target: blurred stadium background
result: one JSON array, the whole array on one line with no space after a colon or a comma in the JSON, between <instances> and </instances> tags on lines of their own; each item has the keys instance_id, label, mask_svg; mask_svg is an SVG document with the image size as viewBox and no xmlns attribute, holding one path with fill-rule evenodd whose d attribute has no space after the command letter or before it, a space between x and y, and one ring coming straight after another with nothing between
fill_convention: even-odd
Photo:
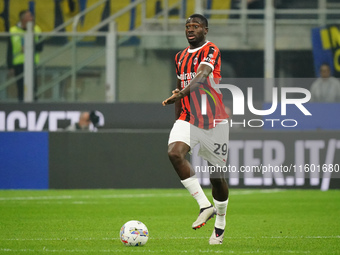
<instances>
[{"instance_id":1,"label":"blurred stadium background","mask_svg":"<svg viewBox=\"0 0 340 255\"><path fill-rule=\"evenodd\" d=\"M0 4L0 189L153 188L174 188L182 187L167 157L167 138L174 119L173 107L161 107L161 101L169 96L176 83L173 56L187 45L184 33L184 19L193 13L203 13L209 20L209 30L208 39L220 48L222 55L222 76L227 83L235 84L246 94L247 87L253 87L254 107L259 110L271 101L271 89L289 87L308 89L318 75L318 68L321 62L330 62L334 77L340 77L339 51L340 47L340 3L336 0L159 0L3 0ZM235 167L269 165L290 167L290 173L280 171L274 174L232 173L229 180L231 188L307 188L327 190L340 188L337 173L340 162L340 136L339 103L309 103L305 104L313 116L303 116L297 108L290 107L286 116L276 113L266 119L279 119L275 126L261 125L262 121L268 123L263 116L255 116L248 108L243 116L231 116L237 124L230 129L229 164ZM9 28L18 22L18 13L23 9L30 9L34 12L37 24L42 28L41 39L44 43L41 60L32 72L25 72L24 77L26 93L24 103L17 103L15 77L10 77L6 64L7 44ZM98 110L103 123L96 132L63 132L64 128L78 119L80 111ZM295 127L284 127L281 121L289 119L299 122ZM226 104L233 110L231 93L225 95ZM38 87L35 102L32 90L34 81ZM206 176L202 175L200 180L205 187L209 185ZM32 59L26 58L27 66L34 67ZM325 174L322 169L334 168L334 172ZM27 43L25 52L33 52ZM198 158L193 156L193 160L197 165Z\"/></svg>"}]
</instances>

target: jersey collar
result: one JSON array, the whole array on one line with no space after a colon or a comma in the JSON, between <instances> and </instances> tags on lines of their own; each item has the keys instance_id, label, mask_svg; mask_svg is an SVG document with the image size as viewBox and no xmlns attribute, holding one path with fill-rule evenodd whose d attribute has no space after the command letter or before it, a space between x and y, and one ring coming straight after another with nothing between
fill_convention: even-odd
<instances>
[{"instance_id":1,"label":"jersey collar","mask_svg":"<svg viewBox=\"0 0 340 255\"><path fill-rule=\"evenodd\" d=\"M193 49L188 48L188 53L193 53L200 50L202 48L208 43L209 43L209 41L205 41L207 42L201 46L197 48Z\"/></svg>"}]
</instances>

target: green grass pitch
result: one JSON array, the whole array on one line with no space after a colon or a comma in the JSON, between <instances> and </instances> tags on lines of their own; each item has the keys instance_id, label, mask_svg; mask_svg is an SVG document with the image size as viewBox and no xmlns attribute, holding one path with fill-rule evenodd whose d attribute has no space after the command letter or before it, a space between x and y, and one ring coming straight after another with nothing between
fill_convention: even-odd
<instances>
[{"instance_id":1,"label":"green grass pitch","mask_svg":"<svg viewBox=\"0 0 340 255\"><path fill-rule=\"evenodd\" d=\"M301 254L340 254L340 191L334 190L323 192L316 190L249 190L231 189L227 217L226 234L223 245L209 246L208 240L212 232L215 219L210 220L207 225L196 231L191 229L191 224L196 218L199 210L196 202L185 189L171 189L157 190L153 189L133 190L58 190L36 191L0 191L0 254L168 254ZM141 247L124 247L119 238L120 227L126 222L134 219L139 220L146 224L149 230L149 239L146 245ZM204 190L211 200L210 189Z\"/></svg>"}]
</instances>

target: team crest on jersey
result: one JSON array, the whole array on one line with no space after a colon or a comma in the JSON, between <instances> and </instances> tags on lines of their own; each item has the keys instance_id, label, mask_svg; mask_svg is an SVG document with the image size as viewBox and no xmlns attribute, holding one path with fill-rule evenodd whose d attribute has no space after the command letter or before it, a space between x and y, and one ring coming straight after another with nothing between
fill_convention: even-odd
<instances>
[{"instance_id":1,"label":"team crest on jersey","mask_svg":"<svg viewBox=\"0 0 340 255\"><path fill-rule=\"evenodd\" d=\"M198 61L198 58L196 57L193 62L194 65L196 65Z\"/></svg>"}]
</instances>

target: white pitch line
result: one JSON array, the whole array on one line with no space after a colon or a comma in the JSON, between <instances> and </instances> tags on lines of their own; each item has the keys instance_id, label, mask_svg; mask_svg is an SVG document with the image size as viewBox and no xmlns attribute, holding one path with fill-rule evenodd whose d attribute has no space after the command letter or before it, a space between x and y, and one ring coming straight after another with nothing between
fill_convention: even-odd
<instances>
[{"instance_id":1,"label":"white pitch line","mask_svg":"<svg viewBox=\"0 0 340 255\"><path fill-rule=\"evenodd\" d=\"M94 195L90 196L86 195L76 196L67 195L59 196L43 196L11 197L0 197L0 201L23 200L60 200L83 199L104 199L127 198L137 198L160 197L184 197L189 195L185 189L182 193L167 193L161 194L157 193L152 193L130 194L116 194L100 195L96 196ZM286 190L280 189L270 189L268 190L255 190L231 191L230 194L231 196L236 195L245 195L259 193L259 194L264 193L273 193L282 192Z\"/></svg>"},{"instance_id":2,"label":"white pitch line","mask_svg":"<svg viewBox=\"0 0 340 255\"><path fill-rule=\"evenodd\" d=\"M62 200L81 199L95 199L93 198L100 199L121 198L137 198L158 197L178 197L185 196L185 194L178 193L176 194L166 193L168 194L145 194L141 193L143 194L125 194L109 195L89 196L43 196L31 197L33 196L27 197L0 197L0 200L4 200L2 201L9 200Z\"/></svg>"},{"instance_id":3,"label":"white pitch line","mask_svg":"<svg viewBox=\"0 0 340 255\"><path fill-rule=\"evenodd\" d=\"M62 199L71 199L74 197L70 196L41 196L37 197L29 196L27 197L0 197L0 200L4 200L2 201L9 200L52 200L57 199L55 200Z\"/></svg>"}]
</instances>

